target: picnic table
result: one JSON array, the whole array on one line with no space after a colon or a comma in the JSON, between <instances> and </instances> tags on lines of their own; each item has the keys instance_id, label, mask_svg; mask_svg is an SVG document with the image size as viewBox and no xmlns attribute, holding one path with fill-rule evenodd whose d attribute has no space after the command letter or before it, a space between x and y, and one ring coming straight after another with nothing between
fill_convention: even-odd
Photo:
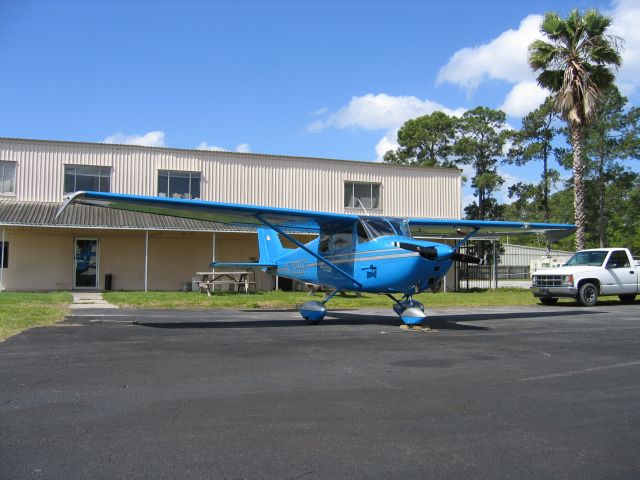
<instances>
[{"instance_id":1,"label":"picnic table","mask_svg":"<svg viewBox=\"0 0 640 480\"><path fill-rule=\"evenodd\" d=\"M200 292L205 292L210 296L212 292L215 292L215 287L219 286L221 292L224 285L228 287L229 291L249 293L250 290L255 291L256 283L253 279L253 272L247 271L209 271L205 272L196 272L202 279L197 282Z\"/></svg>"}]
</instances>

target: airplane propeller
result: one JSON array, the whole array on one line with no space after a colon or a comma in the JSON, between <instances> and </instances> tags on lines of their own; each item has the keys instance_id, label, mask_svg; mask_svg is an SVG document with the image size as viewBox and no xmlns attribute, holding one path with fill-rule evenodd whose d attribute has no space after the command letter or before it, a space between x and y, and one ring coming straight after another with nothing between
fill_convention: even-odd
<instances>
[{"instance_id":1,"label":"airplane propeller","mask_svg":"<svg viewBox=\"0 0 640 480\"><path fill-rule=\"evenodd\" d=\"M484 264L484 259L465 254L459 253L452 249L448 252L439 253L435 247L428 247L406 242L397 242L396 245L400 248L410 251L418 252L423 258L434 261L437 260L446 260L450 259L454 261L465 263L480 264Z\"/></svg>"}]
</instances>

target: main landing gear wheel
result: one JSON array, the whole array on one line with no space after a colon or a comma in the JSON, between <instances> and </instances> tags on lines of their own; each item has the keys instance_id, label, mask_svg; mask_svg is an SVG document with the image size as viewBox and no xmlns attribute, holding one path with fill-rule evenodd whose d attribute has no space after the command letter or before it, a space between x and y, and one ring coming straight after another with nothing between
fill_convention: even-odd
<instances>
[{"instance_id":1,"label":"main landing gear wheel","mask_svg":"<svg viewBox=\"0 0 640 480\"><path fill-rule=\"evenodd\" d=\"M325 316L327 311L325 305L329 300L339 292L338 290L335 290L329 294L325 295L322 301L310 301L306 302L300 307L299 312L302 317L309 322L313 324L318 324Z\"/></svg>"},{"instance_id":2,"label":"main landing gear wheel","mask_svg":"<svg viewBox=\"0 0 640 480\"><path fill-rule=\"evenodd\" d=\"M299 312L304 319L311 323L316 324L320 322L324 318L326 314L326 307L322 302L318 301L307 301L300 307Z\"/></svg>"}]
</instances>

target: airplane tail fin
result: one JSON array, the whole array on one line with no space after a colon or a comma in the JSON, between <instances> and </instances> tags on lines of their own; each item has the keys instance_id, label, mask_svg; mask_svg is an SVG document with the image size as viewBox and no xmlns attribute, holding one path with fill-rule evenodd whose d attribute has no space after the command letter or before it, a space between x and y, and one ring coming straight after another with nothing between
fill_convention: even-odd
<instances>
[{"instance_id":1,"label":"airplane tail fin","mask_svg":"<svg viewBox=\"0 0 640 480\"><path fill-rule=\"evenodd\" d=\"M284 248L276 231L269 228L257 228L259 251L259 263L271 264L275 264L277 259L290 250Z\"/></svg>"}]
</instances>

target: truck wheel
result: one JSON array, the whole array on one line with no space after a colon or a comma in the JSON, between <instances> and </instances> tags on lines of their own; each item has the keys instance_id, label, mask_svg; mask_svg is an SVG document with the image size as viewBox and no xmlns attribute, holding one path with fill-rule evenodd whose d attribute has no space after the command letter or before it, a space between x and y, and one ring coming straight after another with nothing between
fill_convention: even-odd
<instances>
[{"instance_id":1,"label":"truck wheel","mask_svg":"<svg viewBox=\"0 0 640 480\"><path fill-rule=\"evenodd\" d=\"M554 305L558 303L558 298L554 298L544 297L543 298L539 298L540 302L544 305Z\"/></svg>"},{"instance_id":2,"label":"truck wheel","mask_svg":"<svg viewBox=\"0 0 640 480\"><path fill-rule=\"evenodd\" d=\"M586 282L581 285L577 296L577 300L580 305L585 306L595 306L597 302L598 294L598 288L592 283Z\"/></svg>"},{"instance_id":3,"label":"truck wheel","mask_svg":"<svg viewBox=\"0 0 640 480\"><path fill-rule=\"evenodd\" d=\"M636 295L634 294L626 294L624 295L619 295L619 298L622 303L626 304L630 304L634 302Z\"/></svg>"}]
</instances>

